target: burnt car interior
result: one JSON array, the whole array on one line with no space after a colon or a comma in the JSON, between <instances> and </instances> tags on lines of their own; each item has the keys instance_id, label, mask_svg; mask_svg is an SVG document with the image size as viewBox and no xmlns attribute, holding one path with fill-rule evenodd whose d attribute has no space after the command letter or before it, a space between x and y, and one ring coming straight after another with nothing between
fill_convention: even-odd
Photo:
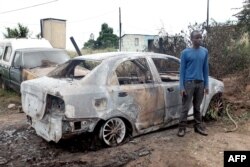
<instances>
[{"instance_id":1,"label":"burnt car interior","mask_svg":"<svg viewBox=\"0 0 250 167\"><path fill-rule=\"evenodd\" d=\"M50 95L48 95L47 98L46 107L46 111L49 113L59 113L59 112L63 113L65 110L65 105L63 100L57 97Z\"/></svg>"},{"instance_id":2,"label":"burnt car interior","mask_svg":"<svg viewBox=\"0 0 250 167\"><path fill-rule=\"evenodd\" d=\"M85 76L97 66L101 63L101 61L83 60L71 60L59 66L54 70L48 74L49 77L58 78L68 78L77 79L81 79Z\"/></svg>"},{"instance_id":3,"label":"burnt car interior","mask_svg":"<svg viewBox=\"0 0 250 167\"><path fill-rule=\"evenodd\" d=\"M154 63L156 67L161 78L162 82L172 82L179 81L179 68L180 64L177 60L168 58L169 59L157 58L153 58Z\"/></svg>"},{"instance_id":4,"label":"burnt car interior","mask_svg":"<svg viewBox=\"0 0 250 167\"><path fill-rule=\"evenodd\" d=\"M122 63L117 67L116 72L117 77L120 85L133 84L138 84L151 83L153 82L152 75L149 69L146 59L141 58L139 59L129 60Z\"/></svg>"}]
</instances>

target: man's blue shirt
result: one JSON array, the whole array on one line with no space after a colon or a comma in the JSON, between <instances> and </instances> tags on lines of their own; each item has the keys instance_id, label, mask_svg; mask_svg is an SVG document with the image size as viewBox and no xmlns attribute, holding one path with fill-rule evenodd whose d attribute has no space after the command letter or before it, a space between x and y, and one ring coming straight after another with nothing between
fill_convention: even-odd
<instances>
[{"instance_id":1,"label":"man's blue shirt","mask_svg":"<svg viewBox=\"0 0 250 167\"><path fill-rule=\"evenodd\" d=\"M208 88L208 77L209 73L208 64L208 50L205 48L200 46L200 47L196 49L194 48L186 48L186 49L182 51L181 56L180 78L180 88L181 90L185 90L184 85L185 82L191 80L203 80L205 88Z\"/></svg>"}]
</instances>

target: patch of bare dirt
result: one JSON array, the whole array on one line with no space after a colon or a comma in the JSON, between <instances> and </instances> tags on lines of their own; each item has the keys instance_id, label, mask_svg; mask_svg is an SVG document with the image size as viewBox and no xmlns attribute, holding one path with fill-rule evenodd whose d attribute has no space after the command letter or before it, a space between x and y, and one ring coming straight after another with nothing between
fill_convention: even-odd
<instances>
[{"instance_id":1,"label":"patch of bare dirt","mask_svg":"<svg viewBox=\"0 0 250 167\"><path fill-rule=\"evenodd\" d=\"M37 136L34 130L26 123L26 119L24 113L19 113L18 108L7 109L8 103L20 104L20 96L10 97L13 99L7 99L6 96L0 96L0 166L21 166L62 167L66 166L77 167L113 167L117 166L134 167L178 167L182 166L191 167L218 167L223 166L223 154L225 150L250 150L250 145L249 94L249 84L244 85L240 85L237 77L229 77L224 79L225 87L225 99L226 103L231 105L231 113L238 123L238 130L230 133L225 133L225 129L230 129L234 125L226 118L221 118L216 121L206 122L209 135L205 137L193 132L192 121L189 125L188 132L186 136L182 138L176 136L177 131L177 127L170 128L140 136L133 139L122 145L112 148L108 148L98 145L93 145L93 138L91 134L85 134L69 140L60 141L58 144L53 143L49 143Z\"/></svg>"}]
</instances>

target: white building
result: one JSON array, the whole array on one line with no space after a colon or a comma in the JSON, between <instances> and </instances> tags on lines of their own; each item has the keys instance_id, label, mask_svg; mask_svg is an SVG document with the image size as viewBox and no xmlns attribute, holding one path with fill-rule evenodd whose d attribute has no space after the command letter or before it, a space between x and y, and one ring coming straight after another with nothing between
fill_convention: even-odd
<instances>
[{"instance_id":1,"label":"white building","mask_svg":"<svg viewBox=\"0 0 250 167\"><path fill-rule=\"evenodd\" d=\"M157 35L152 35L134 34L124 34L121 38L121 51L134 51L136 52L151 51L153 45L154 39L158 37Z\"/></svg>"}]
</instances>

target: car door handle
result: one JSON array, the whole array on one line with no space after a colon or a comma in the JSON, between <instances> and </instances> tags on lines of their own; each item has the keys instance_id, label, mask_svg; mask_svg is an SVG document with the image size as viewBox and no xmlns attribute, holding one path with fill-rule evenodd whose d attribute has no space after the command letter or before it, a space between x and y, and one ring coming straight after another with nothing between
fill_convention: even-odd
<instances>
[{"instance_id":1,"label":"car door handle","mask_svg":"<svg viewBox=\"0 0 250 167\"><path fill-rule=\"evenodd\" d=\"M124 97L128 95L127 92L119 92L118 95L120 97Z\"/></svg>"},{"instance_id":2,"label":"car door handle","mask_svg":"<svg viewBox=\"0 0 250 167\"><path fill-rule=\"evenodd\" d=\"M167 88L168 92L173 92L174 90L174 88L170 87L172 88Z\"/></svg>"}]
</instances>

